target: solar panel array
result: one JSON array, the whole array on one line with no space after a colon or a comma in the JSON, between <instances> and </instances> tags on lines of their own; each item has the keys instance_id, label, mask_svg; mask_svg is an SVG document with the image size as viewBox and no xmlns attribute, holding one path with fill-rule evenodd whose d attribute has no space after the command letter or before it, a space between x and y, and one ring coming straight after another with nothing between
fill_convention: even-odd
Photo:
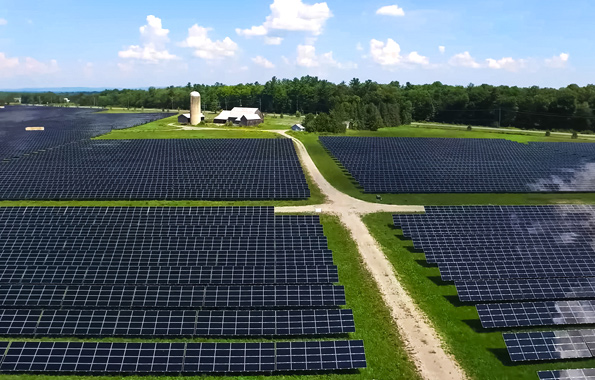
<instances>
[{"instance_id":1,"label":"solar panel array","mask_svg":"<svg viewBox=\"0 0 595 380\"><path fill-rule=\"evenodd\" d=\"M320 142L349 172L367 193L480 193L503 192L595 192L595 181L592 167L595 163L595 144L532 142L524 144L502 139L421 138L320 136Z\"/></svg>"},{"instance_id":2,"label":"solar panel array","mask_svg":"<svg viewBox=\"0 0 595 380\"><path fill-rule=\"evenodd\" d=\"M403 230L403 236L411 238L416 249L423 250L428 262L437 264L443 281L454 281L460 301L475 303L483 328L532 328L538 326L561 326L595 324L595 239L595 205L554 205L545 206L428 206L425 214L394 215L394 225ZM505 333L504 338L512 361L549 360L595 357L595 329L535 332L521 332ZM557 376L550 371L542 376ZM562 372L559 378L565 378L568 373Z\"/></svg>"},{"instance_id":3,"label":"solar panel array","mask_svg":"<svg viewBox=\"0 0 595 380\"><path fill-rule=\"evenodd\" d=\"M87 140L93 137L108 133L114 129L123 129L143 124L164 118L173 115L166 113L130 113L116 114L98 113L98 109L91 109L68 107L61 108L55 107L27 106L7 106L0 111L0 160L13 159L33 154L37 154L41 151L54 148L77 141ZM26 131L26 127L44 127L44 131Z\"/></svg>"},{"instance_id":4,"label":"solar panel array","mask_svg":"<svg viewBox=\"0 0 595 380\"><path fill-rule=\"evenodd\" d=\"M159 140L86 140L64 145L13 160L0 162L0 199L7 200L38 199L60 200L83 199L126 199L175 200L188 199L221 200L305 199L310 196L308 185L292 141L287 139L163 139Z\"/></svg>"},{"instance_id":5,"label":"solar panel array","mask_svg":"<svg viewBox=\"0 0 595 380\"><path fill-rule=\"evenodd\" d=\"M344 288L336 283L340 280L317 215L275 216L273 207L159 207L155 208L109 207L5 207L0 212L0 336L27 337L67 337L209 338L316 337L330 339L356 331L352 310L340 308L346 304ZM0 342L0 372L145 373L227 373L358 369L366 366L363 342L355 340L314 340L305 342L293 341L286 342L254 343L123 343L59 342Z\"/></svg>"},{"instance_id":6,"label":"solar panel array","mask_svg":"<svg viewBox=\"0 0 595 380\"><path fill-rule=\"evenodd\" d=\"M540 380L595 380L595 368L590 368L586 369L575 369L561 370L539 371L538 374Z\"/></svg>"},{"instance_id":7,"label":"solar panel array","mask_svg":"<svg viewBox=\"0 0 595 380\"><path fill-rule=\"evenodd\" d=\"M257 372L326 371L341 370L365 367L366 362L362 341L331 341L309 342L234 343L107 343L73 342L0 342L1 357L0 372L9 373L65 373L86 374L121 373L140 374L165 373L169 374L218 373L231 374Z\"/></svg>"}]
</instances>

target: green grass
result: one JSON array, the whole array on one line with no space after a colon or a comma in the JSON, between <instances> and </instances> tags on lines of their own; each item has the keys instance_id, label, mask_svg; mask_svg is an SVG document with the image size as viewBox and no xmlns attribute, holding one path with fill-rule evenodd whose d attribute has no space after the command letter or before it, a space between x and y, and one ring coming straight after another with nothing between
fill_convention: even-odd
<instances>
[{"instance_id":1,"label":"green grass","mask_svg":"<svg viewBox=\"0 0 595 380\"><path fill-rule=\"evenodd\" d=\"M450 351L468 375L476 379L487 380L491 379L498 380L533 380L537 378L536 371L549 369L588 368L595 367L595 360L566 360L562 362L542 362L534 364L516 364L510 361L502 336L502 330L482 329L475 306L469 306L458 301L456 289L452 282L441 282L439 268L427 265L424 253L414 252L412 241L403 239L401 230L393 228L392 214L388 213L368 214L363 220L372 234L382 247L383 251L394 267L401 282L413 299L430 319ZM553 327L540 327L533 331L549 331ZM513 331L528 331L517 329Z\"/></svg>"},{"instance_id":2,"label":"green grass","mask_svg":"<svg viewBox=\"0 0 595 380\"><path fill-rule=\"evenodd\" d=\"M564 203L595 203L595 193L518 193L496 194L491 193L481 194L382 194L382 201L376 200L376 194L365 194L353 178L324 148L318 140L319 134L298 132L290 132L291 135L299 139L305 146L317 167L326 179L339 190L353 197L371 202L388 204L419 205L452 205L475 204L541 204ZM574 140L566 138L514 134L483 131L464 131L443 129L421 128L406 126L392 128L384 128L376 132L368 131L347 131L346 136L409 137L440 137L463 138L502 138L523 143L534 141L573 142L586 140Z\"/></svg>"},{"instance_id":3,"label":"green grass","mask_svg":"<svg viewBox=\"0 0 595 380\"><path fill-rule=\"evenodd\" d=\"M98 139L203 139L238 138L266 138L268 139L281 138L278 134L256 130L243 129L215 130L184 130L168 124L177 123L177 116L173 116L136 127L118 130L114 130L110 133L95 138Z\"/></svg>"},{"instance_id":4,"label":"green grass","mask_svg":"<svg viewBox=\"0 0 595 380\"><path fill-rule=\"evenodd\" d=\"M177 109L175 110L164 111L161 109L154 109L146 108L148 109L135 108L137 109L129 108L112 107L107 109L103 111L97 113L101 113L117 114L126 113L178 113Z\"/></svg>"},{"instance_id":5,"label":"green grass","mask_svg":"<svg viewBox=\"0 0 595 380\"><path fill-rule=\"evenodd\" d=\"M237 379L248 379L259 380L273 377L277 379L334 380L410 379L420 379L400 340L389 311L383 302L380 293L359 256L355 242L336 216L321 215L321 219L329 244L329 248L333 250L335 263L338 267L340 283L344 285L347 299L347 307L353 309L356 327L356 333L350 334L349 339L364 339L368 368L359 371L344 373L325 373L306 375L248 376L233 377ZM216 341L204 339L183 339L173 340L155 339L151 340L133 339L63 339L45 338L52 341L63 340L117 342L154 342L175 341L179 342L202 341ZM0 379L9 379L30 380L43 378L62 379L91 379L97 377L85 376L39 376L23 374L24 375L1 375ZM219 341L284 341L284 339L228 339ZM206 379L222 379L218 376L198 376L187 378ZM146 379L155 377L134 376L129 379ZM178 378L180 377L159 377L161 379ZM42 339L19 339L37 341ZM324 339L346 339L344 337ZM297 338L293 340L305 340Z\"/></svg>"}]
</instances>

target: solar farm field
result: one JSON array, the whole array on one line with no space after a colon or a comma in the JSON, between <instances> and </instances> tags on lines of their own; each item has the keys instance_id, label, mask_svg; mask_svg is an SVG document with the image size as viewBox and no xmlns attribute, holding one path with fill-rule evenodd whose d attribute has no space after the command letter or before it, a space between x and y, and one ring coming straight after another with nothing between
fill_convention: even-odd
<instances>
[{"instance_id":1,"label":"solar farm field","mask_svg":"<svg viewBox=\"0 0 595 380\"><path fill-rule=\"evenodd\" d=\"M524 144L502 139L454 139L366 137L342 137L320 136L320 142L347 170L363 188L365 193L512 193L535 192L592 192L595 188L595 144L531 142Z\"/></svg>"},{"instance_id":2,"label":"solar farm field","mask_svg":"<svg viewBox=\"0 0 595 380\"><path fill-rule=\"evenodd\" d=\"M337 308L346 304L343 286L337 286L338 274L317 216L275 216L271 208L41 208L5 208L1 210L4 272L0 275L0 335L22 337L66 336L71 337L247 337L272 336L276 337L345 335L355 331L352 310ZM7 350L0 365L0 372L85 373L228 373L329 370L365 368L366 363L362 340L339 340L254 343L108 343L22 342L2 343ZM26 240L28 233L37 238Z\"/></svg>"},{"instance_id":3,"label":"solar farm field","mask_svg":"<svg viewBox=\"0 0 595 380\"><path fill-rule=\"evenodd\" d=\"M578 370L595 366L595 350L592 326L595 322L595 288L593 284L595 251L592 240L595 205L553 205L549 206L442 206L426 207L426 214L404 215L377 214L365 217L365 221L381 244L406 285L435 324L465 370L476 378L489 379L513 378L518 379L536 379L538 370L540 378L562 379ZM393 219L394 229L387 228L384 223L389 218Z\"/></svg>"},{"instance_id":4,"label":"solar farm field","mask_svg":"<svg viewBox=\"0 0 595 380\"><path fill-rule=\"evenodd\" d=\"M170 115L165 113L117 114L104 114L91 109L42 107L26 106L8 106L0 111L0 159L7 159L19 157L42 150L58 147L72 142L86 140L109 132L114 129L125 129L161 119ZM43 127L44 131L27 131L31 127Z\"/></svg>"},{"instance_id":5,"label":"solar farm field","mask_svg":"<svg viewBox=\"0 0 595 380\"><path fill-rule=\"evenodd\" d=\"M287 139L211 139L138 140L88 140L69 144L17 159L3 161L0 165L0 199L7 200L31 199L42 200L97 200L101 199L116 200L242 200L305 199L310 196L308 185L292 142Z\"/></svg>"}]
</instances>

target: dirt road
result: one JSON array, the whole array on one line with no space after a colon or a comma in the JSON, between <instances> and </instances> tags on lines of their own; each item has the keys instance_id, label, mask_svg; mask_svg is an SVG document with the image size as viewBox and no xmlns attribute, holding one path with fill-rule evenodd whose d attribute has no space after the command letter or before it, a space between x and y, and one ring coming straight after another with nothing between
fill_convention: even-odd
<instances>
[{"instance_id":1,"label":"dirt road","mask_svg":"<svg viewBox=\"0 0 595 380\"><path fill-rule=\"evenodd\" d=\"M445 352L441 340L427 318L402 286L396 273L377 242L372 236L361 219L362 215L379 212L407 213L424 212L424 206L389 205L366 202L352 197L334 188L319 171L301 141L287 134L285 130L267 130L293 140L304 169L308 172L327 199L325 204L318 205L275 207L275 213L315 212L317 208L323 212L337 215L350 232L358 247L359 252L368 270L376 282L384 301L388 306L394 321L413 361L422 377L429 380L442 379L466 379L465 375L453 357ZM221 128L192 127L186 126L181 129L225 129Z\"/></svg>"}]
</instances>

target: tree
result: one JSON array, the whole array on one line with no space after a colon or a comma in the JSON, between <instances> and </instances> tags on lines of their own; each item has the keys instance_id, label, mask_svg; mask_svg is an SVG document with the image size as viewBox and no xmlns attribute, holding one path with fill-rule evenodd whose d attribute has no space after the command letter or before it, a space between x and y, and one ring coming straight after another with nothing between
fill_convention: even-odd
<instances>
[{"instance_id":1,"label":"tree","mask_svg":"<svg viewBox=\"0 0 595 380\"><path fill-rule=\"evenodd\" d=\"M368 130L375 131L383 127L383 123L382 118L378 109L374 104L367 104L364 108L363 120L364 128Z\"/></svg>"},{"instance_id":2,"label":"tree","mask_svg":"<svg viewBox=\"0 0 595 380\"><path fill-rule=\"evenodd\" d=\"M316 127L314 121L316 117L315 115L310 113L311 114L307 114L304 119L302 124L305 128L306 132L313 132L317 131L315 129Z\"/></svg>"}]
</instances>

